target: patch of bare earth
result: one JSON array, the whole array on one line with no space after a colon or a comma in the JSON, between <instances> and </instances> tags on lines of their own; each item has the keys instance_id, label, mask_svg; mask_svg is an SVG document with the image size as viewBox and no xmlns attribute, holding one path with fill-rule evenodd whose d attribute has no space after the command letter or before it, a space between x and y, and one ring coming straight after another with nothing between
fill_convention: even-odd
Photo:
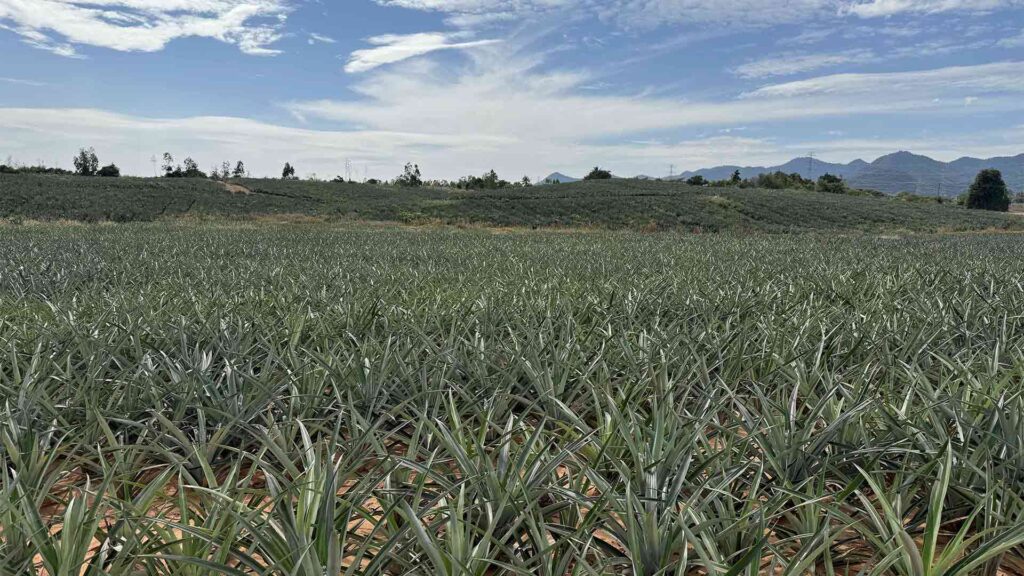
<instances>
[{"instance_id":1,"label":"patch of bare earth","mask_svg":"<svg viewBox=\"0 0 1024 576\"><path fill-rule=\"evenodd\" d=\"M220 182L226 191L233 194L241 194L248 195L253 194L251 190L244 186L239 184L227 182Z\"/></svg>"}]
</instances>

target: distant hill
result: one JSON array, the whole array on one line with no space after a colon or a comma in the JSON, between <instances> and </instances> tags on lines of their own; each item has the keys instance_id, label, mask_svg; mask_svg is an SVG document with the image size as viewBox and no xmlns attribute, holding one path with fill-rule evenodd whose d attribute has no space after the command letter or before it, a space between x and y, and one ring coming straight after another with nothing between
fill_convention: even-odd
<instances>
[{"instance_id":1,"label":"distant hill","mask_svg":"<svg viewBox=\"0 0 1024 576\"><path fill-rule=\"evenodd\" d=\"M552 183L569 183L582 181L578 178L574 178L558 172L554 172L548 176L537 181L537 184L542 185Z\"/></svg>"},{"instance_id":2,"label":"distant hill","mask_svg":"<svg viewBox=\"0 0 1024 576\"><path fill-rule=\"evenodd\" d=\"M797 158L779 166L759 167L721 166L682 173L674 178L684 180L699 174L710 180L728 179L738 168L743 178L752 178L764 173L779 171L787 173L797 173L806 178L815 179L826 173L843 177L853 187L871 189L894 195L903 191L926 195L940 195L946 197L954 197L965 191L981 169L995 168L1000 170L1011 189L1020 190L1024 187L1024 154L1013 157L1000 157L985 159L970 158L966 157L947 163L924 156L902 151L881 157L870 163L859 159L847 164L830 163L806 157Z\"/></svg>"},{"instance_id":3,"label":"distant hill","mask_svg":"<svg viewBox=\"0 0 1024 576\"><path fill-rule=\"evenodd\" d=\"M266 220L299 216L303 220L348 221L378 221L422 225L435 224L533 228L556 227L695 232L737 231L742 232L937 232L955 230L1024 230L1024 216L969 210L951 204L801 191L696 187L676 182L616 179L501 190L470 191L441 188L398 188L365 184L251 179L233 181L230 186L204 179L120 178L0 174L0 221L15 223L29 220L142 221L184 218Z\"/></svg>"}]
</instances>

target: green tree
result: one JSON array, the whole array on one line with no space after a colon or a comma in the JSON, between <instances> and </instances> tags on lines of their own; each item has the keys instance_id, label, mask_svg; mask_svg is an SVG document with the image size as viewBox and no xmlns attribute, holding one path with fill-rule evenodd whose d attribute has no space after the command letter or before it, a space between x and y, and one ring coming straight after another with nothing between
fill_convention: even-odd
<instances>
[{"instance_id":1,"label":"green tree","mask_svg":"<svg viewBox=\"0 0 1024 576\"><path fill-rule=\"evenodd\" d=\"M98 170L97 175L101 177L120 177L120 169L114 164L112 163L108 165L103 167Z\"/></svg>"},{"instance_id":2,"label":"green tree","mask_svg":"<svg viewBox=\"0 0 1024 576\"><path fill-rule=\"evenodd\" d=\"M691 177L686 180L686 184L693 186L698 186L702 187L708 185L709 182L707 180L703 175L696 175Z\"/></svg>"},{"instance_id":3,"label":"green tree","mask_svg":"<svg viewBox=\"0 0 1024 576\"><path fill-rule=\"evenodd\" d=\"M87 149L82 148L73 160L76 174L83 176L95 176L99 169L99 161L94 149L91 147Z\"/></svg>"},{"instance_id":4,"label":"green tree","mask_svg":"<svg viewBox=\"0 0 1024 576\"><path fill-rule=\"evenodd\" d=\"M422 175L418 164L408 163L404 166L403 174L396 179L395 183L400 186L409 187L418 187L422 185Z\"/></svg>"},{"instance_id":5,"label":"green tree","mask_svg":"<svg viewBox=\"0 0 1024 576\"><path fill-rule=\"evenodd\" d=\"M234 169L232 173L232 177L237 178L244 178L246 175L246 170L243 162L239 160L236 164Z\"/></svg>"},{"instance_id":6,"label":"green tree","mask_svg":"<svg viewBox=\"0 0 1024 576\"><path fill-rule=\"evenodd\" d=\"M208 176L200 170L197 163L191 157L187 157L183 162L184 170L182 176L188 178L205 178Z\"/></svg>"},{"instance_id":7,"label":"green tree","mask_svg":"<svg viewBox=\"0 0 1024 576\"><path fill-rule=\"evenodd\" d=\"M835 193L842 194L847 192L847 186L841 177L826 173L819 178L817 184L817 189L819 192L830 193Z\"/></svg>"},{"instance_id":8,"label":"green tree","mask_svg":"<svg viewBox=\"0 0 1024 576\"><path fill-rule=\"evenodd\" d=\"M742 182L742 178L740 170L736 169L729 181L733 185L738 185Z\"/></svg>"},{"instance_id":9,"label":"green tree","mask_svg":"<svg viewBox=\"0 0 1024 576\"><path fill-rule=\"evenodd\" d=\"M295 179L295 169L290 163L286 162L282 171L282 179Z\"/></svg>"},{"instance_id":10,"label":"green tree","mask_svg":"<svg viewBox=\"0 0 1024 576\"><path fill-rule=\"evenodd\" d=\"M166 177L171 177L175 170L174 160L172 155L168 152L164 152L162 156L162 169L164 172ZM180 172L180 167L178 171Z\"/></svg>"},{"instance_id":11,"label":"green tree","mask_svg":"<svg viewBox=\"0 0 1024 576\"><path fill-rule=\"evenodd\" d=\"M980 171L969 190L966 202L967 208L1005 212L1009 210L1010 198L1007 187L999 170L990 169Z\"/></svg>"},{"instance_id":12,"label":"green tree","mask_svg":"<svg viewBox=\"0 0 1024 576\"><path fill-rule=\"evenodd\" d=\"M602 169L599 167L595 167L589 174L584 177L584 180L600 180L611 179L612 175L610 171Z\"/></svg>"}]
</instances>

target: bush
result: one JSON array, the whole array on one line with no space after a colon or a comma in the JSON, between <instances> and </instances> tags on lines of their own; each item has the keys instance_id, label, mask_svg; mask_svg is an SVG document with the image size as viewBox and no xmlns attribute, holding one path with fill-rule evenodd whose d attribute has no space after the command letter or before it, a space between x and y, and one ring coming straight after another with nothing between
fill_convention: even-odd
<instances>
[{"instance_id":1,"label":"bush","mask_svg":"<svg viewBox=\"0 0 1024 576\"><path fill-rule=\"evenodd\" d=\"M780 171L767 174L760 174L755 178L748 180L754 187L768 189L798 189L813 190L815 186L814 180L805 179L799 173L786 174Z\"/></svg>"},{"instance_id":2,"label":"bush","mask_svg":"<svg viewBox=\"0 0 1024 576\"><path fill-rule=\"evenodd\" d=\"M705 177L701 175L695 175L686 180L686 184L693 186L701 186L699 187L707 186L709 183Z\"/></svg>"},{"instance_id":3,"label":"bush","mask_svg":"<svg viewBox=\"0 0 1024 576\"><path fill-rule=\"evenodd\" d=\"M602 180L611 179L612 175L610 171L595 167L589 174L584 177L584 180L590 181L593 180Z\"/></svg>"},{"instance_id":4,"label":"bush","mask_svg":"<svg viewBox=\"0 0 1024 576\"><path fill-rule=\"evenodd\" d=\"M103 167L98 170L97 175L101 177L120 177L120 171L118 167L114 164L110 164Z\"/></svg>"},{"instance_id":5,"label":"bush","mask_svg":"<svg viewBox=\"0 0 1024 576\"><path fill-rule=\"evenodd\" d=\"M848 190L845 183L841 177L826 173L819 178L817 184L817 191L827 193L845 194Z\"/></svg>"}]
</instances>

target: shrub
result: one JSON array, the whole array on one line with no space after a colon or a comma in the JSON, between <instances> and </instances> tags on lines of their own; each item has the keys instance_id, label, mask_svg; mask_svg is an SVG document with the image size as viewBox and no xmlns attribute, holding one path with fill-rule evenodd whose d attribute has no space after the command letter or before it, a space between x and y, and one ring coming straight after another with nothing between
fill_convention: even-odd
<instances>
[{"instance_id":1,"label":"shrub","mask_svg":"<svg viewBox=\"0 0 1024 576\"><path fill-rule=\"evenodd\" d=\"M844 194L849 190L841 177L826 173L819 178L817 182L817 190L820 192L829 193Z\"/></svg>"},{"instance_id":2,"label":"shrub","mask_svg":"<svg viewBox=\"0 0 1024 576\"><path fill-rule=\"evenodd\" d=\"M116 165L112 163L99 169L97 175L101 177L120 177L120 170Z\"/></svg>"}]
</instances>

